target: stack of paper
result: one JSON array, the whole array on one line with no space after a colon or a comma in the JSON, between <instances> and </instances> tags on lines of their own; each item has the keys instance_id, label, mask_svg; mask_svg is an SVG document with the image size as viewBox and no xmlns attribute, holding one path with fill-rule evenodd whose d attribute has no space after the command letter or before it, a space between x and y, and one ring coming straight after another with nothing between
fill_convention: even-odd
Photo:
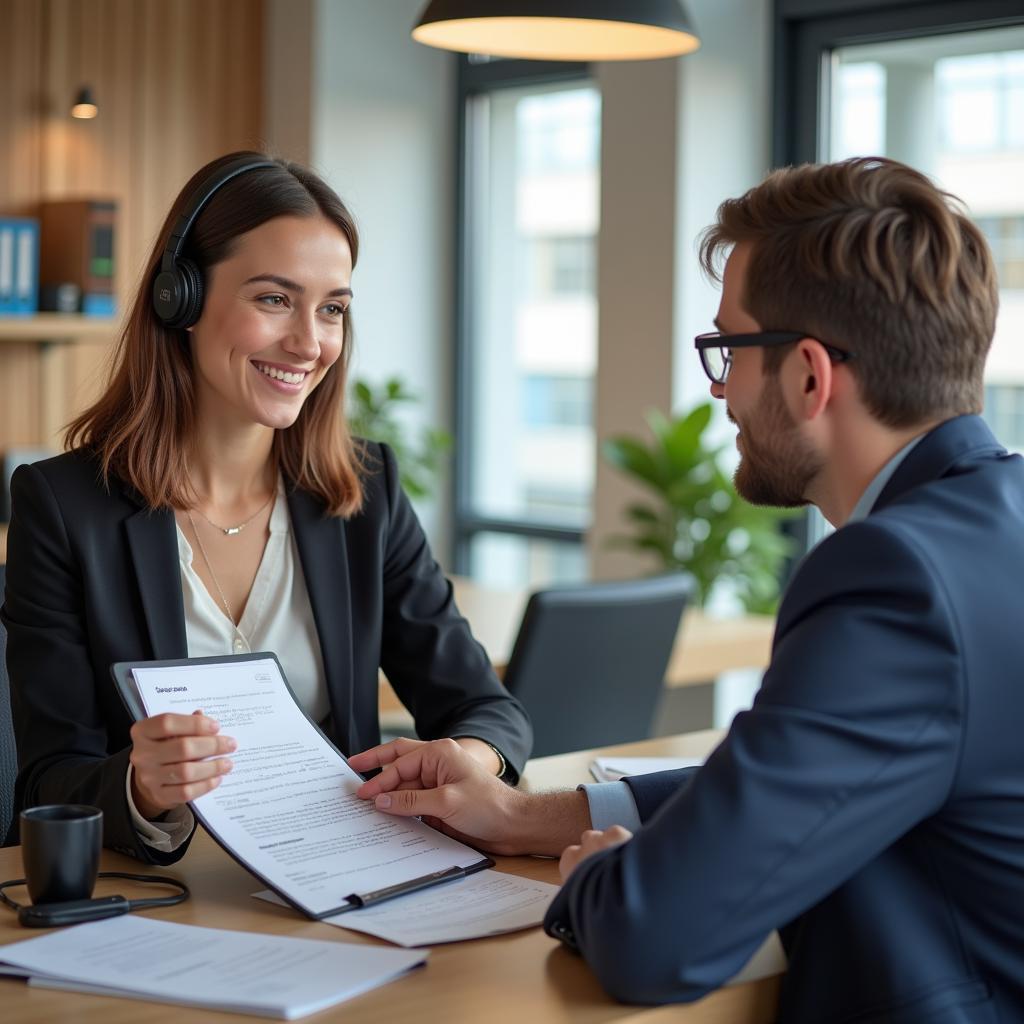
<instances>
[{"instance_id":1,"label":"stack of paper","mask_svg":"<svg viewBox=\"0 0 1024 1024\"><path fill-rule=\"evenodd\" d=\"M599 782L617 781L629 776L703 765L703 758L666 758L644 757L598 757L590 765L591 774Z\"/></svg>"},{"instance_id":2,"label":"stack of paper","mask_svg":"<svg viewBox=\"0 0 1024 1024\"><path fill-rule=\"evenodd\" d=\"M28 977L30 985L113 996L120 996L291 1020L311 1014L384 984L425 961L426 953L189 926L129 915L65 929L48 935L0 947L0 973Z\"/></svg>"}]
</instances>

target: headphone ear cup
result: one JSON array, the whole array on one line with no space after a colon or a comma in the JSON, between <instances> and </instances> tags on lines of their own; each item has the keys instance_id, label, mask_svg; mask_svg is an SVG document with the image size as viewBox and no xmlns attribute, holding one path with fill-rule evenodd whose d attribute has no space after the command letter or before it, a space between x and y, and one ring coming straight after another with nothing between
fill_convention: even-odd
<instances>
[{"instance_id":1,"label":"headphone ear cup","mask_svg":"<svg viewBox=\"0 0 1024 1024\"><path fill-rule=\"evenodd\" d=\"M175 323L182 309L182 280L180 274L175 269L170 271L160 271L154 280L152 295L153 308L160 321L166 326L170 326Z\"/></svg>"},{"instance_id":2,"label":"headphone ear cup","mask_svg":"<svg viewBox=\"0 0 1024 1024\"><path fill-rule=\"evenodd\" d=\"M182 286L180 313L171 326L183 329L193 326L199 319L202 309L204 297L204 283L202 273L193 261L185 259L180 259L177 264Z\"/></svg>"}]
</instances>

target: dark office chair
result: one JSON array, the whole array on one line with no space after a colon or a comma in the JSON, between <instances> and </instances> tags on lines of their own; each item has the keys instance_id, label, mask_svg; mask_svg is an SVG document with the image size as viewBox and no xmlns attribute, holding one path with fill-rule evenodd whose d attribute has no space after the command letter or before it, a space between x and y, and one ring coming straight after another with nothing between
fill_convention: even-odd
<instances>
[{"instance_id":1,"label":"dark office chair","mask_svg":"<svg viewBox=\"0 0 1024 1024\"><path fill-rule=\"evenodd\" d=\"M531 596L504 676L506 686L525 706L534 725L534 757L648 738L683 610L693 591L688 577L673 575L631 581L595 584L537 592Z\"/></svg>"},{"instance_id":2,"label":"dark office chair","mask_svg":"<svg viewBox=\"0 0 1024 1024\"><path fill-rule=\"evenodd\" d=\"M13 815L14 799L14 785L17 768L17 762L10 703L9 683L6 666L6 630L0 622L0 846L4 846L4 840ZM0 562L0 604L3 603L5 580L5 565Z\"/></svg>"}]
</instances>

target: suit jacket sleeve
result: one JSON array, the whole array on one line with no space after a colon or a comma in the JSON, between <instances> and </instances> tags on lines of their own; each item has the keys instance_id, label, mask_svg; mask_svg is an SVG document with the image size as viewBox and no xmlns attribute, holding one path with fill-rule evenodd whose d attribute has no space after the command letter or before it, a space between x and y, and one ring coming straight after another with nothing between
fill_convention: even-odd
<instances>
[{"instance_id":1,"label":"suit jacket sleeve","mask_svg":"<svg viewBox=\"0 0 1024 1024\"><path fill-rule=\"evenodd\" d=\"M945 802L957 763L963 695L962 664L943 583L909 539L869 519L840 530L807 557L782 606L771 665L752 709L737 716L725 740L688 784L675 788L668 773L630 781L645 825L627 845L590 857L576 870L548 910L546 929L580 950L610 993L625 1001L651 1003L695 1000L735 975L772 929L780 928L814 905Z\"/></svg>"},{"instance_id":2,"label":"suit jacket sleeve","mask_svg":"<svg viewBox=\"0 0 1024 1024\"><path fill-rule=\"evenodd\" d=\"M19 767L15 790L15 808L56 803L78 803L96 806L104 812L104 845L152 863L169 864L184 855L187 842L170 854L159 853L142 843L131 822L125 791L130 747L126 737L111 736L109 715L101 705L99 687L89 653L87 622L89 615L77 561L60 506L41 471L31 465L17 470L12 481L12 519L9 535L6 595L2 616L8 635L7 657ZM11 830L12 841L17 835L16 819Z\"/></svg>"},{"instance_id":3,"label":"suit jacket sleeve","mask_svg":"<svg viewBox=\"0 0 1024 1024\"><path fill-rule=\"evenodd\" d=\"M400 485L395 457L387 446L380 445L390 512L383 569L383 624L381 664L397 695L414 716L418 735L425 739L472 736L489 742L503 753L509 769L505 780L516 783L532 747L532 730L524 708L497 679L486 651L473 637L469 627L454 603L452 587L433 558L425 536L408 499Z\"/></svg>"}]
</instances>

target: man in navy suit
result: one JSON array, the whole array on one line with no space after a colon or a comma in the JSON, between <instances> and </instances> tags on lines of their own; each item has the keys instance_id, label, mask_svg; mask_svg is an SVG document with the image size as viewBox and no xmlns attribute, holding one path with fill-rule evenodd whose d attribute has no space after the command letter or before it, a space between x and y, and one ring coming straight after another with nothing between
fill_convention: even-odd
<instances>
[{"instance_id":1,"label":"man in navy suit","mask_svg":"<svg viewBox=\"0 0 1024 1024\"><path fill-rule=\"evenodd\" d=\"M986 242L949 197L908 167L882 159L780 169L742 197L724 203L703 241L702 261L713 272L727 251L717 335L697 338L700 359L739 430L736 486L749 501L786 506L814 503L837 529L800 564L781 604L770 666L751 710L740 714L705 766L694 774L663 773L581 792L526 795L494 782L449 744L384 746L352 760L355 767L386 766L362 791L393 814L423 814L499 853L562 853L564 886L547 914L546 929L581 953L610 993L627 1002L693 1001L733 976L774 928L789 954L779 1019L786 1022L1024 1022L1024 633L1013 610L1024 579L1024 462L1002 449L981 419L984 367L997 312L997 283Z\"/></svg>"}]
</instances>

